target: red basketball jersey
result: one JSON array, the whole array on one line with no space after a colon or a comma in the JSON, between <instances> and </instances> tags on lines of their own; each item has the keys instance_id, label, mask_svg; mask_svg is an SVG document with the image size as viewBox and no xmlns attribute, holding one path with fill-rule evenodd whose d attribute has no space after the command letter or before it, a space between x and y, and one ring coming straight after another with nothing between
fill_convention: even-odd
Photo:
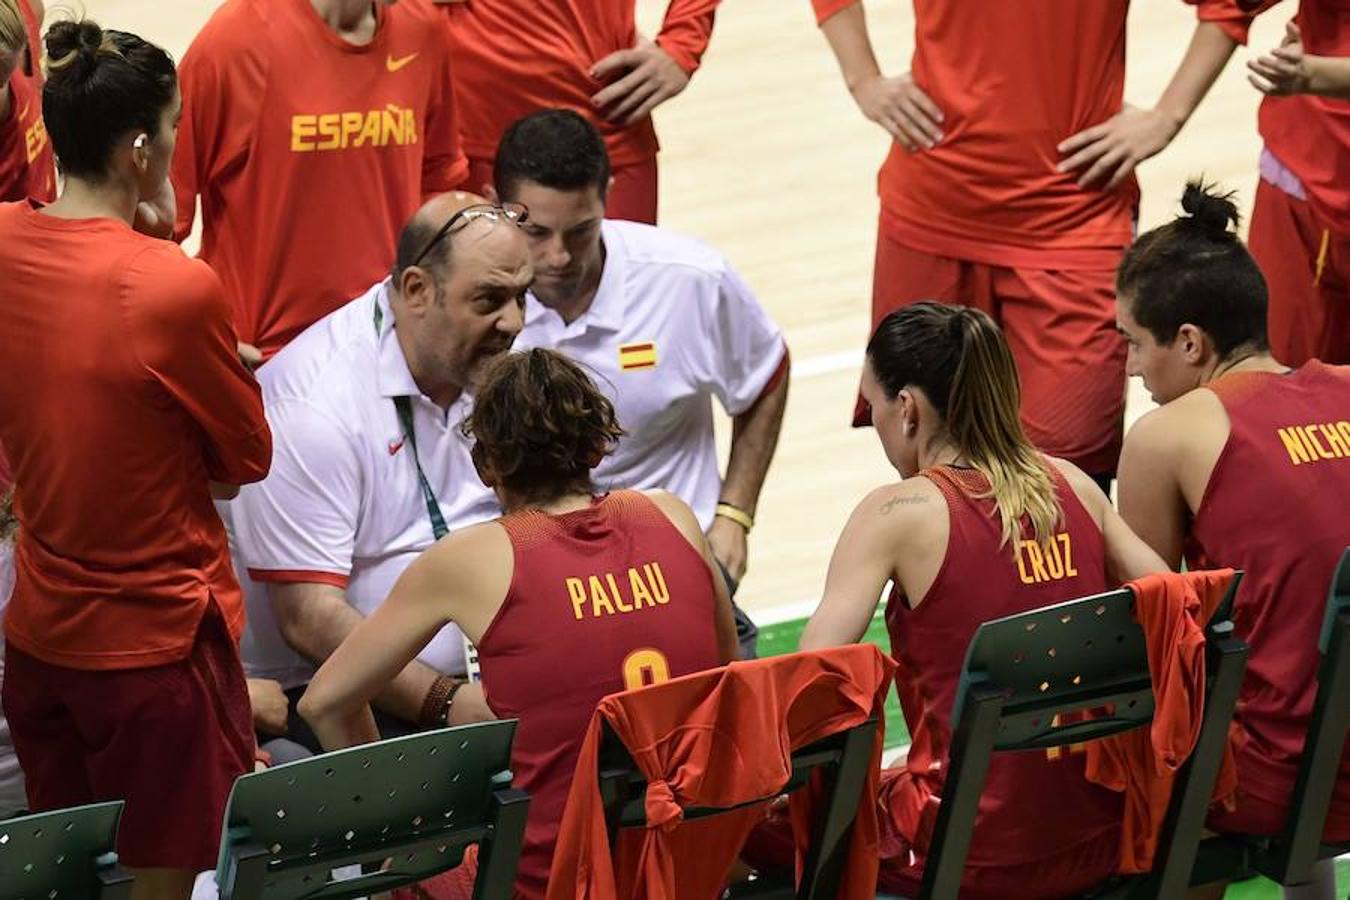
<instances>
[{"instance_id":1,"label":"red basketball jersey","mask_svg":"<svg viewBox=\"0 0 1350 900\"><path fill-rule=\"evenodd\" d=\"M1212 473L1192 525L1192 560L1246 570L1235 601L1234 622L1240 635L1251 647L1235 718L1247 738L1237 753L1241 791L1278 806L1288 803L1317 688L1318 643L1330 581L1339 558L1350 540L1350 369L1312 361L1290 374L1232 373L1208 385L1226 407L1232 432ZM1344 753L1329 825L1350 830L1350 745Z\"/></svg>"},{"instance_id":2,"label":"red basketball jersey","mask_svg":"<svg viewBox=\"0 0 1350 900\"><path fill-rule=\"evenodd\" d=\"M936 579L919 606L912 610L899 590L893 591L887 613L900 700L913 740L907 759L882 792L893 834L921 855L926 852L942 794L953 728L950 718L968 646L980 623L1100 592L1106 589L1102 531L1060 474L1053 476L1064 517L1051 541L1039 546L1026 529L1015 547L1002 546L1001 521L991 499L979 499L989 482L977 471L939 467L923 472L944 494L949 511L950 533L946 554ZM967 862L969 868L1048 861L1098 841L1118 846L1122 813L1121 796L1086 781L1082 752L1054 749L1046 751L996 754L990 764Z\"/></svg>"},{"instance_id":3,"label":"red basketball jersey","mask_svg":"<svg viewBox=\"0 0 1350 900\"><path fill-rule=\"evenodd\" d=\"M10 108L5 118L0 121L0 202L15 201L28 198L48 202L55 200L56 172L52 150L42 117L43 78L40 63L42 53L40 23L28 0L18 0L17 6L24 22L28 48L5 87L0 87L0 92L9 91Z\"/></svg>"},{"instance_id":4,"label":"red basketball jersey","mask_svg":"<svg viewBox=\"0 0 1350 900\"><path fill-rule=\"evenodd\" d=\"M713 575L704 559L651 500L638 492L620 491L599 499L588 509L557 516L529 510L500 519L514 546L515 572L505 601L478 646L487 701L498 717L520 719L512 753L514 784L532 797L516 888L518 898L544 897L552 853L581 745L598 702L609 694L719 666Z\"/></svg>"}]
</instances>

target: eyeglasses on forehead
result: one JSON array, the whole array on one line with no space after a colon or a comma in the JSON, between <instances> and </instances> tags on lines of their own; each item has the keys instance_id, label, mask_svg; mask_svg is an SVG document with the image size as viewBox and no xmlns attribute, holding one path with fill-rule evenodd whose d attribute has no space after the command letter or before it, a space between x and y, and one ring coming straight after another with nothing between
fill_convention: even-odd
<instances>
[{"instance_id":1,"label":"eyeglasses on forehead","mask_svg":"<svg viewBox=\"0 0 1350 900\"><path fill-rule=\"evenodd\" d=\"M418 266L438 242L478 219L487 219L494 222L503 221L519 226L528 220L528 209L524 204L507 202L500 204L487 203L470 205L461 209L451 216L422 248L410 266Z\"/></svg>"}]
</instances>

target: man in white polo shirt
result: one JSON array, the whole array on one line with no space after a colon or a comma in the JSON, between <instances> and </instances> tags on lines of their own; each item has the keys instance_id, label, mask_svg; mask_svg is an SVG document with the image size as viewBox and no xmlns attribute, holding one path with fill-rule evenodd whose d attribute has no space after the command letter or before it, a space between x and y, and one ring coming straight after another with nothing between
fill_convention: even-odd
<instances>
[{"instance_id":1,"label":"man in white polo shirt","mask_svg":"<svg viewBox=\"0 0 1350 900\"><path fill-rule=\"evenodd\" d=\"M362 618L380 604L406 566L442 534L499 515L495 500L476 474L460 426L470 408L467 391L487 360L507 350L521 327L524 295L532 275L528 248L517 224L521 209L491 206L468 194L447 194L429 201L402 230L393 275L309 328L258 371L275 445L274 465L268 478L240 494L234 511L238 545L252 581L263 584L271 604L253 604L245 654L254 669L278 674L278 654L304 666L320 665ZM459 631L447 627L376 701L395 731L439 724L473 720L486 711L476 685L457 694L466 665ZM317 746L304 731L293 727L292 738ZM304 686L291 677L292 696Z\"/></svg>"},{"instance_id":2,"label":"man in white polo shirt","mask_svg":"<svg viewBox=\"0 0 1350 900\"><path fill-rule=\"evenodd\" d=\"M552 347L587 365L615 405L626 436L593 474L601 487L664 488L686 501L697 514L733 591L747 568L747 541L759 495L777 442L786 403L789 359L781 332L722 254L690 238L644 224L603 219L610 172L604 142L587 120L568 110L543 110L515 122L502 137L493 168L497 198L530 206L530 218L522 227L529 244L536 277L527 300L525 323L516 347ZM714 438L712 397L734 418L733 433L725 478L720 474ZM754 627L738 610L738 626L744 656L753 656Z\"/></svg>"}]
</instances>

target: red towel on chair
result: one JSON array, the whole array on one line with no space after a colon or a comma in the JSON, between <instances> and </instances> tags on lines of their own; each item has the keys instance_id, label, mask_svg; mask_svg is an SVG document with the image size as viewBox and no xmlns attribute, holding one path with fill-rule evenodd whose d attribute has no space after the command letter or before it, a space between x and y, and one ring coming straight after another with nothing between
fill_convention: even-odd
<instances>
[{"instance_id":1,"label":"red towel on chair","mask_svg":"<svg viewBox=\"0 0 1350 900\"><path fill-rule=\"evenodd\" d=\"M1159 831L1169 803L1175 773L1194 750L1202 722L1206 671L1204 629L1231 584L1233 569L1153 574L1127 584L1136 596L1135 617L1145 632L1150 673L1155 697L1155 711L1150 729L1136 729L1086 745L1086 778L1125 795L1125 816L1122 834L1120 872L1127 875L1151 870ZM1215 802L1231 803L1238 782L1232 747L1227 747L1214 790Z\"/></svg>"},{"instance_id":2,"label":"red towel on chair","mask_svg":"<svg viewBox=\"0 0 1350 900\"><path fill-rule=\"evenodd\" d=\"M579 759L565 810L549 880L547 900L712 900L720 895L727 873L764 808L760 803L732 813L683 824L682 806L725 807L776 797L791 775L791 751L875 717L884 722L883 706L895 665L873 645L854 645L741 663L605 698L598 706ZM649 783L646 802L647 828L622 831L617 854L611 855L598 785L598 755L605 723L611 727ZM879 726L856 819L840 899L875 897L878 833L875 784L884 737ZM792 794L793 823L809 824L809 807L821 799L813 784ZM799 834L799 849L809 839Z\"/></svg>"}]
</instances>

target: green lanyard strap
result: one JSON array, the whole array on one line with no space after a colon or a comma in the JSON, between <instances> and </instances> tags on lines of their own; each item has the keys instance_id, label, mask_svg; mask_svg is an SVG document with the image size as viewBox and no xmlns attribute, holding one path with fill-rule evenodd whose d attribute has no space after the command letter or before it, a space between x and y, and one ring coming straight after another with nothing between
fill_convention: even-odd
<instances>
[{"instance_id":1,"label":"green lanyard strap","mask_svg":"<svg viewBox=\"0 0 1350 900\"><path fill-rule=\"evenodd\" d=\"M417 447L411 403L409 396L396 396L393 401L404 436L408 444L417 473L421 490L435 541L448 534L449 530L434 492L421 465ZM383 315L377 299L374 305L374 323L378 339L382 323Z\"/></svg>"}]
</instances>

